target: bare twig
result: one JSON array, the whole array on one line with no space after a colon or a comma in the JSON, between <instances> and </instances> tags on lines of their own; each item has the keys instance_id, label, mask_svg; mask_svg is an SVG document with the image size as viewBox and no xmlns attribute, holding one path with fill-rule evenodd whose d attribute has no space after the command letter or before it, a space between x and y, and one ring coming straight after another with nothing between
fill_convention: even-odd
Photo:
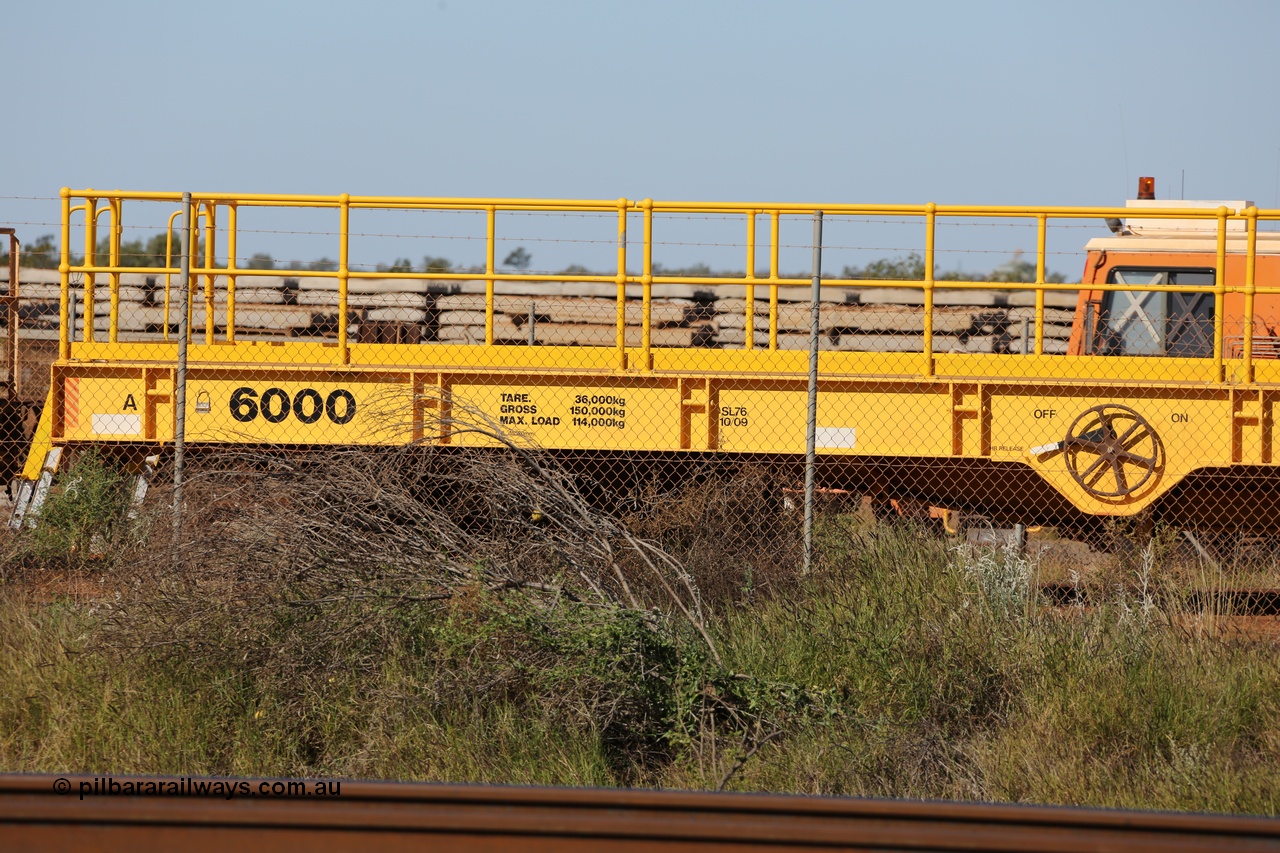
<instances>
[{"instance_id":1,"label":"bare twig","mask_svg":"<svg viewBox=\"0 0 1280 853\"><path fill-rule=\"evenodd\" d=\"M775 730L768 735L756 742L754 746L734 763L724 775L717 787L717 791L723 791L736 773L766 744L782 734L782 730Z\"/></svg>"}]
</instances>

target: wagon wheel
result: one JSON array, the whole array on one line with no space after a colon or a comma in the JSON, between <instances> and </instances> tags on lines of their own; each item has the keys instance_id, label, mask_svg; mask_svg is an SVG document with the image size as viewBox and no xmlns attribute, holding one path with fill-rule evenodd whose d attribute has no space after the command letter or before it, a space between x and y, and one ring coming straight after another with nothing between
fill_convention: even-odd
<instances>
[{"instance_id":1,"label":"wagon wheel","mask_svg":"<svg viewBox=\"0 0 1280 853\"><path fill-rule=\"evenodd\" d=\"M1120 498L1132 494L1148 482L1162 462L1163 447L1158 436L1148 421L1131 408L1117 404L1104 404L1085 410L1070 426L1063 444L1068 472L1085 491L1098 498Z\"/></svg>"}]
</instances>

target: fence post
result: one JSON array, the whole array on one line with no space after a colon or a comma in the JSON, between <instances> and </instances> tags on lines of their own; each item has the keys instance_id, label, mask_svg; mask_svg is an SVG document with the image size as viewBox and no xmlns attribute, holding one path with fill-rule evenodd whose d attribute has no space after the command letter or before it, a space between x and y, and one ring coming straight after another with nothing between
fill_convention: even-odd
<instances>
[{"instance_id":1,"label":"fence post","mask_svg":"<svg viewBox=\"0 0 1280 853\"><path fill-rule=\"evenodd\" d=\"M190 296L190 265L191 193L184 192L182 198L182 221L179 281L181 292L181 303L184 307L179 316L178 347L174 394L174 475L171 559L174 569L178 567L180 560L180 537L182 526L183 504L183 481L185 449L185 416L189 326L188 321L189 313L186 309Z\"/></svg>"},{"instance_id":2,"label":"fence post","mask_svg":"<svg viewBox=\"0 0 1280 853\"><path fill-rule=\"evenodd\" d=\"M816 447L816 435L818 359L820 320L821 255L823 211L815 211L812 258L811 315L809 349L808 394L806 429L805 491L804 500L804 572L808 574L812 570Z\"/></svg>"}]
</instances>

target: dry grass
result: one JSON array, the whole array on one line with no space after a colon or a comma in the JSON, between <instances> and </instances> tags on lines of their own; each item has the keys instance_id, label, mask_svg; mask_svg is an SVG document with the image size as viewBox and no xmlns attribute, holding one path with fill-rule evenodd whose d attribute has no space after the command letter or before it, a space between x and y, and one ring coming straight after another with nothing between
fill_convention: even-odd
<instances>
[{"instance_id":1,"label":"dry grass","mask_svg":"<svg viewBox=\"0 0 1280 853\"><path fill-rule=\"evenodd\" d=\"M110 546L101 560L72 549L55 524L9 543L0 606L0 765L13 770L319 775L574 785L637 785L1023 801L1280 813L1280 645L1275 637L1234 633L1218 615L1188 608L1185 551L1164 543L1113 562L1094 583L1088 607L1048 608L1036 592L1046 567L1017 553L971 550L910 525L878 526L834 508L820 516L818 571L804 578L795 570L798 520L780 501L775 472L750 466L707 471L609 514L583 495L582 479L473 415L468 428L487 430L493 449L449 451L415 448L299 454L208 455L195 461L180 566L171 565L164 491L154 489L151 508L130 524L106 502L75 523ZM90 459L79 476L101 478L109 496L111 472Z\"/></svg>"}]
</instances>

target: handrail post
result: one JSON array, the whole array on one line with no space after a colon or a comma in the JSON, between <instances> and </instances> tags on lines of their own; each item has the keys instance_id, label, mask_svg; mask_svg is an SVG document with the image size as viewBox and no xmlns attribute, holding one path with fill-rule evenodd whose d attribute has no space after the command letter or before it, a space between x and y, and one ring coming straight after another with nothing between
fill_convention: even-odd
<instances>
[{"instance_id":1,"label":"handrail post","mask_svg":"<svg viewBox=\"0 0 1280 853\"><path fill-rule=\"evenodd\" d=\"M485 345L494 345L495 289L496 257L496 206L488 205L486 209L487 216L486 221L487 236L486 241L485 330Z\"/></svg>"},{"instance_id":2,"label":"handrail post","mask_svg":"<svg viewBox=\"0 0 1280 853\"><path fill-rule=\"evenodd\" d=\"M205 272L204 277L205 317L205 343L211 345L215 342L216 308L214 289L215 276L210 272ZM215 266L216 202L209 201L204 204L206 213L205 224L204 265L205 270L210 270Z\"/></svg>"},{"instance_id":3,"label":"handrail post","mask_svg":"<svg viewBox=\"0 0 1280 853\"><path fill-rule=\"evenodd\" d=\"M779 287L777 283L779 276L779 253L780 211L771 211L770 287L769 326L769 350L775 352L778 348L778 339Z\"/></svg>"},{"instance_id":4,"label":"handrail post","mask_svg":"<svg viewBox=\"0 0 1280 853\"><path fill-rule=\"evenodd\" d=\"M1037 215L1037 241L1038 245L1036 271L1035 311L1035 334L1034 353L1039 356L1044 354L1045 294L1044 285L1046 281L1047 229L1047 215L1042 213Z\"/></svg>"},{"instance_id":5,"label":"handrail post","mask_svg":"<svg viewBox=\"0 0 1280 853\"><path fill-rule=\"evenodd\" d=\"M1243 364L1244 382L1254 383L1253 354L1253 334L1256 288L1256 266L1257 222L1258 210L1256 206L1250 206L1245 211L1247 219L1247 243L1244 300L1243 347Z\"/></svg>"},{"instance_id":6,"label":"handrail post","mask_svg":"<svg viewBox=\"0 0 1280 853\"><path fill-rule=\"evenodd\" d=\"M648 371L652 369L651 341L652 283L652 243L653 201L648 197L640 203L644 211L642 275L642 318L641 357L643 370Z\"/></svg>"},{"instance_id":7,"label":"handrail post","mask_svg":"<svg viewBox=\"0 0 1280 853\"><path fill-rule=\"evenodd\" d=\"M198 202L193 202L191 215L192 221L189 237L185 251L188 258L188 270L198 270L200 234L200 222L206 215ZM194 307L196 294L195 289L188 288L185 306L188 344L193 340L193 330L195 323Z\"/></svg>"},{"instance_id":8,"label":"handrail post","mask_svg":"<svg viewBox=\"0 0 1280 853\"><path fill-rule=\"evenodd\" d=\"M238 210L236 202L227 202L228 211L227 280L227 304L226 339L229 343L235 343L236 311L236 293L237 277L235 273L236 267L237 237L237 214Z\"/></svg>"},{"instance_id":9,"label":"handrail post","mask_svg":"<svg viewBox=\"0 0 1280 853\"><path fill-rule=\"evenodd\" d=\"M1217 208L1217 246L1214 293L1214 334L1213 353L1215 382L1224 382L1224 321L1223 314L1225 298L1226 236L1227 219L1229 211L1224 205Z\"/></svg>"},{"instance_id":10,"label":"handrail post","mask_svg":"<svg viewBox=\"0 0 1280 853\"><path fill-rule=\"evenodd\" d=\"M350 194L343 193L339 197L340 223L340 233L338 283L338 355L340 364L348 364L350 360L348 332L349 269L350 205Z\"/></svg>"},{"instance_id":11,"label":"handrail post","mask_svg":"<svg viewBox=\"0 0 1280 853\"><path fill-rule=\"evenodd\" d=\"M933 345L934 323L934 268L936 217L936 203L930 202L925 206L926 220L926 239L924 265L924 302L923 339L924 377L934 377L934 352Z\"/></svg>"},{"instance_id":12,"label":"handrail post","mask_svg":"<svg viewBox=\"0 0 1280 853\"><path fill-rule=\"evenodd\" d=\"M95 326L96 274L88 271L84 274L83 291L83 331L82 340L87 343L95 343ZM84 265L90 267L96 266L96 242L98 209L96 197L85 197L85 211L86 215Z\"/></svg>"},{"instance_id":13,"label":"handrail post","mask_svg":"<svg viewBox=\"0 0 1280 853\"><path fill-rule=\"evenodd\" d=\"M64 187L60 189L61 207L61 247L59 264L60 284L59 326L59 359L65 361L70 358L70 338L73 330L69 329L70 321L70 288L69 279L70 257L69 245L70 235L70 188ZM9 331L10 336L14 335L13 329ZM10 286L12 292L13 285L11 281Z\"/></svg>"},{"instance_id":14,"label":"handrail post","mask_svg":"<svg viewBox=\"0 0 1280 853\"><path fill-rule=\"evenodd\" d=\"M618 370L625 370L627 365L626 360L625 318L626 289L627 272L626 268L627 256L627 224L628 202L624 197L617 200L618 214L617 259L617 272L616 276L617 294L616 327L617 366Z\"/></svg>"},{"instance_id":15,"label":"handrail post","mask_svg":"<svg viewBox=\"0 0 1280 853\"><path fill-rule=\"evenodd\" d=\"M170 337L170 330L171 274L167 270L172 267L173 250L172 243L173 225L175 218L182 215L183 211L179 210L171 214L168 220L166 235L165 278L163 316L163 340L168 341Z\"/></svg>"},{"instance_id":16,"label":"handrail post","mask_svg":"<svg viewBox=\"0 0 1280 853\"><path fill-rule=\"evenodd\" d=\"M109 265L114 268L120 266L120 257L122 226L122 200L115 198L108 199L110 222L109 249ZM108 340L112 343L118 342L120 272L113 270L109 275L109 323Z\"/></svg>"},{"instance_id":17,"label":"handrail post","mask_svg":"<svg viewBox=\"0 0 1280 853\"><path fill-rule=\"evenodd\" d=\"M756 254L756 223L757 211L751 209L748 213L747 226L746 271L745 300L746 304L744 321L745 337L744 349L749 351L754 349L755 262Z\"/></svg>"}]
</instances>

